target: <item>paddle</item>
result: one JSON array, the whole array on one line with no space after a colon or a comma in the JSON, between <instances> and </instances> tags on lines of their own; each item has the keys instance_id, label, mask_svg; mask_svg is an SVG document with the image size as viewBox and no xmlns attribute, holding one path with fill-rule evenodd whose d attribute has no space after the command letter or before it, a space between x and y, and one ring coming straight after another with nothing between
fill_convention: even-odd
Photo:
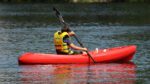
<instances>
[{"instance_id":1,"label":"paddle","mask_svg":"<svg viewBox=\"0 0 150 84\"><path fill-rule=\"evenodd\" d=\"M62 16L58 10L54 7L53 6L53 11L55 11L56 15L58 18L60 22L61 23L66 26L68 26L68 25L64 20ZM77 37L75 34L74 37L80 45L81 47L85 47L83 45ZM86 51L87 55L91 58L94 63L97 63L95 61L89 53L90 52Z\"/></svg>"}]
</instances>

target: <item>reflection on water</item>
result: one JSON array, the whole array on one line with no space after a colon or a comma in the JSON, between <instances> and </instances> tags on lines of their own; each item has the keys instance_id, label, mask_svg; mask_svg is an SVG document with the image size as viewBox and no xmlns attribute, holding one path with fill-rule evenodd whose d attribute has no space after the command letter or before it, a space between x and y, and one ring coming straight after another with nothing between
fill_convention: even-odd
<instances>
[{"instance_id":1,"label":"reflection on water","mask_svg":"<svg viewBox=\"0 0 150 84\"><path fill-rule=\"evenodd\" d=\"M22 84L26 84L28 83L33 84L37 82L39 82L43 84L45 83L58 84L95 84L134 84L136 79L136 74L135 70L136 66L132 63L112 64L114 63L110 64L96 64L92 65L80 64L73 64L67 65L63 64L59 65L21 65L19 69L20 80Z\"/></svg>"}]
</instances>

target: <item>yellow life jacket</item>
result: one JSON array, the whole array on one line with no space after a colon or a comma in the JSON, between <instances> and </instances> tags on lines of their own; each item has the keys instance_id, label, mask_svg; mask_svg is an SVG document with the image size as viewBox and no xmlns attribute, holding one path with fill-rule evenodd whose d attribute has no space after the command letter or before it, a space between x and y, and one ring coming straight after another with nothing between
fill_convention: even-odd
<instances>
[{"instance_id":1,"label":"yellow life jacket","mask_svg":"<svg viewBox=\"0 0 150 84\"><path fill-rule=\"evenodd\" d=\"M62 53L71 54L74 52L72 51L71 51L68 45L66 45L68 44L64 42L63 39L66 35L69 36L67 32L60 33L62 32L58 31L55 33L54 34L54 43L56 50L62 52Z\"/></svg>"}]
</instances>

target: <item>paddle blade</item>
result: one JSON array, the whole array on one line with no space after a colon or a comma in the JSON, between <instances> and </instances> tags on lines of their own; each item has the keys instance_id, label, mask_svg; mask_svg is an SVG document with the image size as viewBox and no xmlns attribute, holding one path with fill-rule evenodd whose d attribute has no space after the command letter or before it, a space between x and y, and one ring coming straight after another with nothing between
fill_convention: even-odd
<instances>
[{"instance_id":1,"label":"paddle blade","mask_svg":"<svg viewBox=\"0 0 150 84\"><path fill-rule=\"evenodd\" d=\"M62 24L66 25L66 24L62 16L58 10L58 8L57 10L54 6L53 9L54 12L55 10L55 13L59 20Z\"/></svg>"},{"instance_id":2,"label":"paddle blade","mask_svg":"<svg viewBox=\"0 0 150 84\"><path fill-rule=\"evenodd\" d=\"M54 7L53 6L53 11L55 11L56 15L59 16L60 16L60 12Z\"/></svg>"}]
</instances>

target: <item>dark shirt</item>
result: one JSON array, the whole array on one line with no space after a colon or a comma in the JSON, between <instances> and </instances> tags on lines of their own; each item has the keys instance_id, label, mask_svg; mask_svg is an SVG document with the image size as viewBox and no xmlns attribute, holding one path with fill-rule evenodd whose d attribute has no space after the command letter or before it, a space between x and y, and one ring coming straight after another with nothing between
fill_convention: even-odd
<instances>
[{"instance_id":1,"label":"dark shirt","mask_svg":"<svg viewBox=\"0 0 150 84\"><path fill-rule=\"evenodd\" d=\"M71 40L70 40L69 36L66 35L63 39L64 42L68 44L66 45L70 45L71 44Z\"/></svg>"}]
</instances>

